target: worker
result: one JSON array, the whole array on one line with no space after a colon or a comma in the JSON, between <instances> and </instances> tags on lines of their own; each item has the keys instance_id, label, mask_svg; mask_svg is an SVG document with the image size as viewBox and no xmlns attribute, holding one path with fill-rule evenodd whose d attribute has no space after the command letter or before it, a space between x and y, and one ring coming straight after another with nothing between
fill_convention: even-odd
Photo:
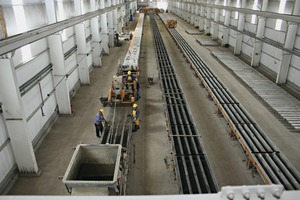
<instances>
[{"instance_id":1,"label":"worker","mask_svg":"<svg viewBox=\"0 0 300 200\"><path fill-rule=\"evenodd\" d=\"M136 83L137 95L137 99L135 100L139 100L141 98L140 93L140 85L137 78L136 79Z\"/></svg>"},{"instance_id":2,"label":"worker","mask_svg":"<svg viewBox=\"0 0 300 200\"><path fill-rule=\"evenodd\" d=\"M100 109L98 113L96 115L94 120L94 124L96 129L96 137L100 138L101 137L102 137L103 132L106 122L105 118L104 117L104 109Z\"/></svg>"},{"instance_id":3,"label":"worker","mask_svg":"<svg viewBox=\"0 0 300 200\"><path fill-rule=\"evenodd\" d=\"M129 72L128 70L127 75L125 79L126 79L126 82L134 82L136 78L135 77L130 70Z\"/></svg>"},{"instance_id":4,"label":"worker","mask_svg":"<svg viewBox=\"0 0 300 200\"><path fill-rule=\"evenodd\" d=\"M135 76L130 72L132 71L128 71L127 73L127 77L126 75L125 80L127 89L129 89L133 90L133 84L135 81Z\"/></svg>"},{"instance_id":5,"label":"worker","mask_svg":"<svg viewBox=\"0 0 300 200\"><path fill-rule=\"evenodd\" d=\"M133 118L133 128L132 132L136 132L140 127L139 126L139 118L140 112L138 108L138 105L137 104L133 104L133 110L132 114Z\"/></svg>"}]
</instances>

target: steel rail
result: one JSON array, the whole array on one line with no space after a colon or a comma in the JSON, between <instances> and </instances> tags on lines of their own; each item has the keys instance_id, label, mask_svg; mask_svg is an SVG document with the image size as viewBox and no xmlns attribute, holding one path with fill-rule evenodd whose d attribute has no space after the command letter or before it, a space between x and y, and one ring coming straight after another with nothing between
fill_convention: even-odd
<instances>
[{"instance_id":1,"label":"steel rail","mask_svg":"<svg viewBox=\"0 0 300 200\"><path fill-rule=\"evenodd\" d=\"M173 38L191 65L200 81L205 87L209 94L216 103L220 112L222 113L232 129L233 134L237 137L249 158L249 166L251 165L255 166L257 170L267 184L281 184L288 190L296 190L300 189L300 176L298 172L281 152L278 148L263 131L254 120L246 111L235 98L218 79L216 76L203 61L200 57L177 31L176 29L168 29Z\"/></svg>"},{"instance_id":2,"label":"steel rail","mask_svg":"<svg viewBox=\"0 0 300 200\"><path fill-rule=\"evenodd\" d=\"M165 104L166 104L168 123L171 133L169 136L171 139L175 153L174 157L177 165L176 169L178 178L180 181L181 192L185 194L208 193L213 193L217 192L218 188L207 158L200 140L199 134L195 126L186 103L186 101L170 59L154 17L153 15L150 15L150 22L152 27L154 43L158 67L159 66L161 83L163 94Z\"/></svg>"}]
</instances>

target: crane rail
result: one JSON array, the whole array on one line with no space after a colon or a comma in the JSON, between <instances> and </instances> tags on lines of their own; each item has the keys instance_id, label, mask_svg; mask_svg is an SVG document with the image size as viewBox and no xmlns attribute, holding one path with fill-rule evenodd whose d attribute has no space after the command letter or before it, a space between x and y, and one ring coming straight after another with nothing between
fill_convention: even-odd
<instances>
[{"instance_id":1,"label":"crane rail","mask_svg":"<svg viewBox=\"0 0 300 200\"><path fill-rule=\"evenodd\" d=\"M175 153L175 161L177 165L177 175L180 181L181 192L185 194L210 193L216 193L218 189L216 182L200 140L200 136L195 126L186 103L185 99L173 68L172 64L161 36L160 32L153 15L150 15L152 29L157 62L159 66L163 93L167 109L168 124L172 134L170 135Z\"/></svg>"}]
</instances>

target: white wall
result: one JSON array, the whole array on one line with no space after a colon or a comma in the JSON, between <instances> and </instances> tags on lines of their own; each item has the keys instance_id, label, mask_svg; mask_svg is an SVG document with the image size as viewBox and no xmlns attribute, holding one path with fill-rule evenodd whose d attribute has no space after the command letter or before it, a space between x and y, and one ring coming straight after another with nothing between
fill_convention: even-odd
<instances>
[{"instance_id":1,"label":"white wall","mask_svg":"<svg viewBox=\"0 0 300 200\"><path fill-rule=\"evenodd\" d=\"M14 52L13 61L15 68L18 87L23 86L31 80L33 80L31 87L27 87L25 92L20 91L23 106L31 141L35 145L45 132L45 131L51 124L57 115L57 95L55 91L53 72L49 71L40 78L36 79L36 75L48 66L51 66L51 57L47 38L44 38L19 49ZM23 7L26 24L22 29L18 29L14 10L10 0L1 0L0 4L3 8L6 21L8 36L12 36L21 32L27 31L47 25L47 21L45 5L44 1L40 0L36 0L26 1ZM1 113L0 114L0 194L2 193L5 186L15 172L16 166L16 162L14 156L12 147L9 141L9 134L6 129L5 122ZM67 75L67 84L70 96L74 95L80 84L79 67L84 61L91 71L92 69L93 54L85 55L83 60L79 60L78 52L74 51L64 62L65 68ZM57 14L57 20L60 21L72 18L75 14L73 1L55 1L55 6ZM76 41L74 27L70 27L56 34L61 34L62 38L63 53L66 53L76 45ZM91 22L88 20L84 22L85 26L85 34L87 38L91 33ZM83 0L83 13L88 13L90 10L90 0ZM91 52L92 46L92 40L86 43L87 53ZM24 59L24 51L27 52L28 57ZM107 45L107 41L102 41L102 46ZM124 14L130 11L125 11L125 6L120 10L124 10ZM99 16L99 27L101 30L101 21ZM96 10L100 7L96 5ZM0 103L1 101L1 93L0 95ZM21 7L21 4L17 4ZM117 22L121 23L121 20Z\"/></svg>"}]
</instances>

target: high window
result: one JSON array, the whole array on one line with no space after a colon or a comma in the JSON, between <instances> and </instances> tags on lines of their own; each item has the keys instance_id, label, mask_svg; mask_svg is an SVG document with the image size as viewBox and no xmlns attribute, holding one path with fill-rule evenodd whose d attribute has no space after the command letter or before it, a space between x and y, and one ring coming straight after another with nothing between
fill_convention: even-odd
<instances>
[{"instance_id":1,"label":"high window","mask_svg":"<svg viewBox=\"0 0 300 200\"><path fill-rule=\"evenodd\" d=\"M16 21L16 28L18 33L20 33L24 32L28 30L28 26L26 22L25 14L23 6L17 4L13 6L13 9ZM22 59L22 61L26 61L30 59L31 59L32 55L31 52L30 45L26 45L26 46L21 47ZM12 3L18 3L13 1Z\"/></svg>"},{"instance_id":2,"label":"high window","mask_svg":"<svg viewBox=\"0 0 300 200\"><path fill-rule=\"evenodd\" d=\"M278 13L284 13L286 2L286 0L281 0L279 6ZM276 22L275 29L277 30L281 30L282 23L282 19L277 19Z\"/></svg>"}]
</instances>

